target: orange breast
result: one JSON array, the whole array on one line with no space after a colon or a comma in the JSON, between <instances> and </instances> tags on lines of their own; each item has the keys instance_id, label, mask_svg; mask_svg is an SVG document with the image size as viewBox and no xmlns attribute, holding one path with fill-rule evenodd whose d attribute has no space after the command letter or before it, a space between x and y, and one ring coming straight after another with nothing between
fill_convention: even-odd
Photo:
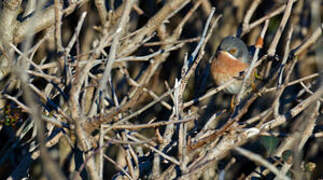
<instances>
[{"instance_id":1,"label":"orange breast","mask_svg":"<svg viewBox=\"0 0 323 180\"><path fill-rule=\"evenodd\" d=\"M217 56L215 60L213 60L211 68L212 74L215 73L221 73L226 74L233 77L239 76L239 73L243 71L247 68L248 68L249 64L243 62L236 59L230 55L226 52L222 51L220 51Z\"/></svg>"},{"instance_id":2,"label":"orange breast","mask_svg":"<svg viewBox=\"0 0 323 180\"><path fill-rule=\"evenodd\" d=\"M221 85L232 79L234 77L238 77L240 72L244 71L247 67L248 68L249 64L240 61L236 59L232 56L226 52L222 51L220 51L217 56L213 61L211 65L211 74L217 85ZM232 94L236 94L239 92L241 85L242 82L240 80L236 80L224 90Z\"/></svg>"}]
</instances>

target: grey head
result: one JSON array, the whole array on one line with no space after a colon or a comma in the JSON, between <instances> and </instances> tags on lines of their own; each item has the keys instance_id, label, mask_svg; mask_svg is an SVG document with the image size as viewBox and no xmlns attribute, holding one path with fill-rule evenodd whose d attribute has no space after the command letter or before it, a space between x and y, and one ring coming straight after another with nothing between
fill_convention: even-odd
<instances>
[{"instance_id":1,"label":"grey head","mask_svg":"<svg viewBox=\"0 0 323 180\"><path fill-rule=\"evenodd\" d=\"M229 53L241 61L246 63L250 63L251 62L251 58L247 47L245 43L237 37L229 36L222 40L219 46L218 51L225 51Z\"/></svg>"}]
</instances>

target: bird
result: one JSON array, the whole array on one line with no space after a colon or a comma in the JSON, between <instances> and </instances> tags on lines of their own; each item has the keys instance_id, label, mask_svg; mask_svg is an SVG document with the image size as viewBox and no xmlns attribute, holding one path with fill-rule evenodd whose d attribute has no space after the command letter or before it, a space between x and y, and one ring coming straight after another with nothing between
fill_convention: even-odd
<instances>
[{"instance_id":1,"label":"bird","mask_svg":"<svg viewBox=\"0 0 323 180\"><path fill-rule=\"evenodd\" d=\"M234 81L224 89L224 93L230 94L237 95L241 88L243 79L239 78L240 74L248 68L251 62L251 57L248 50L247 45L240 39L236 37L232 36L226 36L221 42L217 50L214 58L211 63L211 74L215 83L219 86L224 84L232 79L237 79ZM233 104L231 100L231 108Z\"/></svg>"}]
</instances>

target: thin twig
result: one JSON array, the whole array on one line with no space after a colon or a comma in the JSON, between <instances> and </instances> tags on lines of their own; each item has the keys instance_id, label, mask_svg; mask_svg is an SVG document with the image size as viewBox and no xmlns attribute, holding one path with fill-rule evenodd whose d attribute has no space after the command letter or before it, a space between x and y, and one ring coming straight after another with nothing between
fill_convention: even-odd
<instances>
[{"instance_id":1,"label":"thin twig","mask_svg":"<svg viewBox=\"0 0 323 180\"><path fill-rule=\"evenodd\" d=\"M87 12L83 12L76 27L73 35L66 48L65 47L65 52L68 56L70 52L77 39L79 35L83 24L86 16L87 14Z\"/></svg>"},{"instance_id":2,"label":"thin twig","mask_svg":"<svg viewBox=\"0 0 323 180\"><path fill-rule=\"evenodd\" d=\"M259 155L245 149L238 147L237 146L234 150L246 157L253 161L254 161L261 164L262 165L267 168L272 172L278 177L281 179L287 180L291 179L290 178L283 174L279 169L274 166L269 162L263 158Z\"/></svg>"},{"instance_id":3,"label":"thin twig","mask_svg":"<svg viewBox=\"0 0 323 180\"><path fill-rule=\"evenodd\" d=\"M252 16L259 5L262 1L263 0L254 0L250 6L244 18L242 27L243 31L244 32L248 30L250 25L249 24L250 20L252 17Z\"/></svg>"},{"instance_id":4,"label":"thin twig","mask_svg":"<svg viewBox=\"0 0 323 180\"><path fill-rule=\"evenodd\" d=\"M254 70L260 49L263 47L263 43L266 32L268 28L269 22L269 20L267 20L264 25L264 26L256 43L256 49L252 60L248 68L246 75L243 80L240 91L239 92L236 98L236 104L239 104L243 95L244 95L245 91L247 88L249 80L253 81L253 79L251 79L251 75ZM253 83L255 82L250 82Z\"/></svg>"},{"instance_id":5,"label":"thin twig","mask_svg":"<svg viewBox=\"0 0 323 180\"><path fill-rule=\"evenodd\" d=\"M310 38L305 41L299 46L293 50L291 51L294 52L295 57L296 56L300 55L303 51L310 47L313 43L317 41L317 39L321 37L323 26L323 25L322 23L320 28L319 26L310 37Z\"/></svg>"}]
</instances>

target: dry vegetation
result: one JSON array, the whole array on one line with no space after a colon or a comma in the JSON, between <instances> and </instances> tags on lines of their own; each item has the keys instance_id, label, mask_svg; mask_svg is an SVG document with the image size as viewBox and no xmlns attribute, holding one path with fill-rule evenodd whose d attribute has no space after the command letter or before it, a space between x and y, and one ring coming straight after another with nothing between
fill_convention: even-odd
<instances>
[{"instance_id":1,"label":"dry vegetation","mask_svg":"<svg viewBox=\"0 0 323 180\"><path fill-rule=\"evenodd\" d=\"M0 15L0 156L0 178L20 179L29 177L33 179L212 179L250 179L255 177L273 179L312 179L323 178L322 106L323 88L320 81L323 62L322 17L322 1L318 0L245 0L214 1L210 0L108 0L56 0L52 1L34 0L2 0ZM259 77L255 80L255 88L244 86L236 99L235 109L230 109L230 96L222 91L231 81L222 86L216 87L209 76L209 66L220 40L229 35L237 35L249 45L253 61L251 67L240 75L245 82L256 68Z\"/></svg>"}]
</instances>

